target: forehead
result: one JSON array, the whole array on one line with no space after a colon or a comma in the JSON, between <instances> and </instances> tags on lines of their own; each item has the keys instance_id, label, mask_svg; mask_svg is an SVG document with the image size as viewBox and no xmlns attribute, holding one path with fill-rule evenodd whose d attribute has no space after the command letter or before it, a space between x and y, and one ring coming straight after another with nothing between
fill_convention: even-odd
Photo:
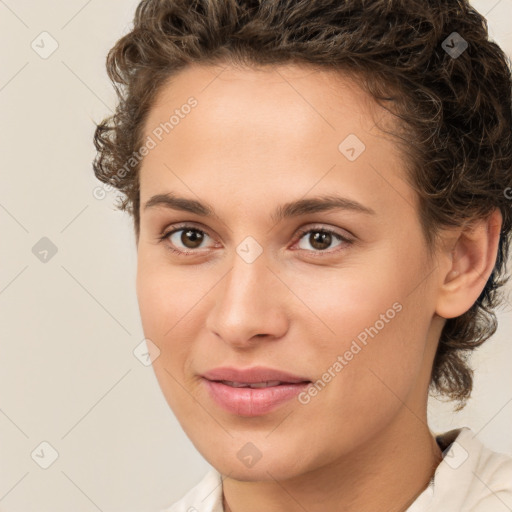
<instances>
[{"instance_id":1,"label":"forehead","mask_svg":"<svg viewBox=\"0 0 512 512\"><path fill-rule=\"evenodd\" d=\"M355 130L360 123L362 128L369 129L375 124L376 116L383 117L390 114L375 103L372 97L359 87L357 77L338 71L318 68L311 65L284 64L254 68L242 68L231 65L220 66L193 64L168 80L160 90L146 122L146 131L169 119L169 114L185 105L190 97L197 98L200 115L195 117L207 121L209 116L216 116L217 126L223 121L249 129L261 128L260 133L269 132L276 124L284 126L295 122L295 130L309 126L308 136L319 130L337 130L336 117L346 118L346 125L352 123ZM287 138L292 139L294 134L289 133ZM264 126L255 124L263 120ZM250 112L251 118L243 117ZM212 125L203 124L205 128Z\"/></svg>"},{"instance_id":2,"label":"forehead","mask_svg":"<svg viewBox=\"0 0 512 512\"><path fill-rule=\"evenodd\" d=\"M342 187L354 198L360 188L366 188L366 197L374 196L375 204L379 202L379 191L389 186L389 193L398 186L406 196L411 194L404 183L393 186L393 182L404 180L404 163L394 140L380 131L375 122L388 127L394 123L391 113L377 105L373 99L357 85L357 80L339 72L289 64L255 69L243 69L230 66L190 66L173 77L163 86L146 120L144 138L151 137L156 145L144 159L141 169L141 204L150 195L177 189L212 199L212 186L245 198L251 195L269 195L269 185L286 192L288 196L303 196L308 189L317 188L312 192L325 192ZM190 98L194 98L195 106L189 109Z\"/></svg>"}]
</instances>

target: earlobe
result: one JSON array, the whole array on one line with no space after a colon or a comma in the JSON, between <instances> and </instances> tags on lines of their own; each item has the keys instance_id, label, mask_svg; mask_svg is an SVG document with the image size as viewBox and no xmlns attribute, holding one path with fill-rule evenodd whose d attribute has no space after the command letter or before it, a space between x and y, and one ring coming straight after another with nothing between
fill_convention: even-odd
<instances>
[{"instance_id":1,"label":"earlobe","mask_svg":"<svg viewBox=\"0 0 512 512\"><path fill-rule=\"evenodd\" d=\"M455 318L467 312L478 298L485 286L495 266L502 222L502 216L499 209L495 209L493 213L486 219L481 219L462 229L451 249L446 253L440 255L441 261L446 263L445 269L441 275L442 281L439 288L436 313L443 318Z\"/></svg>"}]
</instances>

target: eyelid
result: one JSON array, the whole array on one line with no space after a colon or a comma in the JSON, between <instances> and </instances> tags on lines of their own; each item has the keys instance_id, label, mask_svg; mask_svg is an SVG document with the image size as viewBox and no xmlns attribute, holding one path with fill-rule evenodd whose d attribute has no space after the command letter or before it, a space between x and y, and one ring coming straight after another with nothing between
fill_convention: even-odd
<instances>
[{"instance_id":1,"label":"eyelid","mask_svg":"<svg viewBox=\"0 0 512 512\"><path fill-rule=\"evenodd\" d=\"M308 225L302 228L299 228L296 232L296 236L300 235L299 239L305 234L311 231L321 231L333 234L339 237L343 240L350 242L355 242L354 237L352 234L345 230L344 231L348 233L348 236L339 232L339 228L334 228L328 227L324 224L314 224L312 225Z\"/></svg>"}]
</instances>

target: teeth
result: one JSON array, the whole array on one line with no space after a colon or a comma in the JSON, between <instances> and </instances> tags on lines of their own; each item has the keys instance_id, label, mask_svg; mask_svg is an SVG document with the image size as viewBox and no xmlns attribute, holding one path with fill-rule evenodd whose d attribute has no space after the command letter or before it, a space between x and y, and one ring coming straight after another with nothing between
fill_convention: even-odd
<instances>
[{"instance_id":1,"label":"teeth","mask_svg":"<svg viewBox=\"0 0 512 512\"><path fill-rule=\"evenodd\" d=\"M242 387L259 388L263 388L280 385L282 381L270 381L258 383L242 383L230 381L220 381L224 384L228 385L232 387Z\"/></svg>"},{"instance_id":2,"label":"teeth","mask_svg":"<svg viewBox=\"0 0 512 512\"><path fill-rule=\"evenodd\" d=\"M268 381L266 382L250 384L250 387L253 388L262 388L280 385L282 383L279 381Z\"/></svg>"}]
</instances>

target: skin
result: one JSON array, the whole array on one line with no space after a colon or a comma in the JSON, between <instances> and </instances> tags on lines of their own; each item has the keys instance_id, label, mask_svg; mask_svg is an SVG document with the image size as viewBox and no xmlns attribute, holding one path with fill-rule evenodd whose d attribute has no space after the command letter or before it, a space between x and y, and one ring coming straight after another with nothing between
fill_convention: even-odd
<instances>
[{"instance_id":1,"label":"skin","mask_svg":"<svg viewBox=\"0 0 512 512\"><path fill-rule=\"evenodd\" d=\"M500 211L466 229L443 230L440 246L430 259L419 221L417 197L405 178L405 162L394 141L376 127L393 123L392 115L381 109L345 75L290 65L258 70L194 65L181 72L161 90L145 124L145 137L193 95L199 103L144 159L140 175L140 232L138 238L137 293L144 333L161 351L152 364L162 392L188 437L207 461L223 474L224 510L235 512L277 511L402 511L424 490L443 456L428 427L426 414L428 386L436 348L445 319L461 315L476 301L495 263L501 223ZM272 412L258 417L242 417L223 410L211 399L199 374L219 366L253 367L260 364L317 380L349 349L352 341L397 302L403 307L307 405L293 399ZM336 192L375 210L374 215L340 209L272 222L269 213L284 202ZM161 206L145 209L144 204L155 194L170 193L210 204L217 214L210 218ZM366 150L352 163L337 148L351 132L364 142ZM255 239L264 252L249 265L235 250L248 235ZM299 229L329 228L355 241L350 245L333 237L322 246L312 238L318 231L297 235ZM182 230L161 242L158 238L183 221L206 233L201 243L186 237ZM256 446L262 457L253 467L246 467L236 455L248 441ZM184 251L197 251L191 256L172 254L165 246Z\"/></svg>"}]
</instances>

